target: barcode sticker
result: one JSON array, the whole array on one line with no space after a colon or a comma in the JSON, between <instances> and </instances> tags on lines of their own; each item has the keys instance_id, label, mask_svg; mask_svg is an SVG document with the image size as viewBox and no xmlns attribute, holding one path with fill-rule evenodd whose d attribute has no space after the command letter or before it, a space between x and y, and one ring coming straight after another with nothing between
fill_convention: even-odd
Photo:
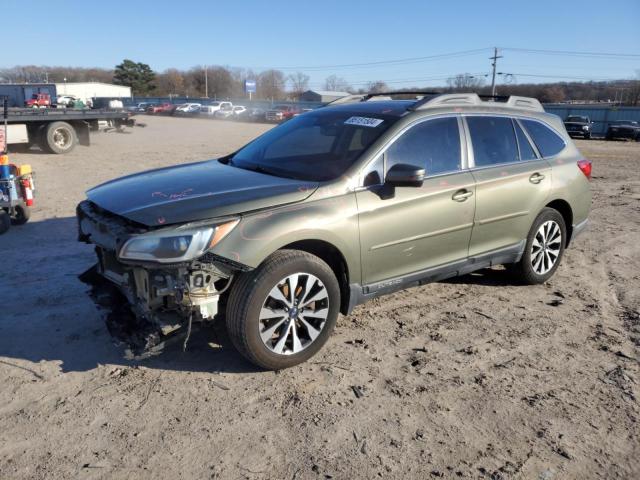
<instances>
[{"instance_id":1,"label":"barcode sticker","mask_svg":"<svg viewBox=\"0 0 640 480\"><path fill-rule=\"evenodd\" d=\"M353 125L369 127L374 128L381 124L385 120L375 118L361 117L355 116L351 117L344 122L345 125Z\"/></svg>"}]
</instances>

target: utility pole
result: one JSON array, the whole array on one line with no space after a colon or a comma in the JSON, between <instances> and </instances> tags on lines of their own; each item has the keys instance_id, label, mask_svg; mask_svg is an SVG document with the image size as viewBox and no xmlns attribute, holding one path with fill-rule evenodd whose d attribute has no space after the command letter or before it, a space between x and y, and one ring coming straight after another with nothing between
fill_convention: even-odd
<instances>
[{"instance_id":1,"label":"utility pole","mask_svg":"<svg viewBox=\"0 0 640 480\"><path fill-rule=\"evenodd\" d=\"M496 96L496 86L495 82L496 74L497 60L498 58L502 58L502 56L498 56L498 51L497 47L494 47L494 55L493 57L489 57L489 59L493 60L492 63L492 84L491 91L492 96Z\"/></svg>"},{"instance_id":2,"label":"utility pole","mask_svg":"<svg viewBox=\"0 0 640 480\"><path fill-rule=\"evenodd\" d=\"M204 68L205 72L205 98L208 98L208 68L205 64Z\"/></svg>"}]
</instances>

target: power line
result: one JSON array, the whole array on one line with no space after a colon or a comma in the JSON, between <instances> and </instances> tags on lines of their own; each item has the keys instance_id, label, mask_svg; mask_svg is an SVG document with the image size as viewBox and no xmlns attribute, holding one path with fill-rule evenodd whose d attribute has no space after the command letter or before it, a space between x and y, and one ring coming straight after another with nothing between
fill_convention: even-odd
<instances>
[{"instance_id":1,"label":"power line","mask_svg":"<svg viewBox=\"0 0 640 480\"><path fill-rule=\"evenodd\" d=\"M478 54L486 52L490 48L481 48L479 49L467 50L420 57L414 57L399 59L370 62L346 64L325 65L305 66L301 66L269 67L271 68L281 70L314 70L331 69L354 68L375 66L384 65L396 65L414 63L447 58L454 58Z\"/></svg>"},{"instance_id":2,"label":"power line","mask_svg":"<svg viewBox=\"0 0 640 480\"><path fill-rule=\"evenodd\" d=\"M538 74L521 73L503 72L497 72L498 75L508 75L528 77L544 78L567 79L572 80L595 81L606 81L623 80L619 78L603 77L578 76L564 75L558 75L554 74L550 75Z\"/></svg>"},{"instance_id":3,"label":"power line","mask_svg":"<svg viewBox=\"0 0 640 480\"><path fill-rule=\"evenodd\" d=\"M635 60L640 59L640 54L632 54L604 52L587 52L575 51L553 50L530 49L506 47L500 47L504 51L510 51L545 55L566 56L572 56L592 58L605 58L607 57L619 59Z\"/></svg>"}]
</instances>

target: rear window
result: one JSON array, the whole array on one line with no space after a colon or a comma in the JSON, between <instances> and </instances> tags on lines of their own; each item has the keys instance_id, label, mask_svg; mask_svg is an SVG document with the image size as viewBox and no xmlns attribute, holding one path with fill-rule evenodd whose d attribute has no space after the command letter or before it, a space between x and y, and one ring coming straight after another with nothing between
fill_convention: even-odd
<instances>
[{"instance_id":1,"label":"rear window","mask_svg":"<svg viewBox=\"0 0 640 480\"><path fill-rule=\"evenodd\" d=\"M520 126L517 121L514 121L514 128L516 129L516 133L520 154L520 158L522 161L535 160L537 156L534 150L521 127Z\"/></svg>"},{"instance_id":2,"label":"rear window","mask_svg":"<svg viewBox=\"0 0 640 480\"><path fill-rule=\"evenodd\" d=\"M543 157L548 157L556 155L564 149L566 145L564 141L561 137L548 127L539 122L531 120L521 120L521 121Z\"/></svg>"}]
</instances>

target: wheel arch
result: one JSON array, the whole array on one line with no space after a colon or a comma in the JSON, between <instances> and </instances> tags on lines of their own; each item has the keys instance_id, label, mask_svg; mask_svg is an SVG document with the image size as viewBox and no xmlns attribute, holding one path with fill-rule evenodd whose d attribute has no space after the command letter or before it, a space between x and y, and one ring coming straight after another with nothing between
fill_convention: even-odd
<instances>
[{"instance_id":1,"label":"wheel arch","mask_svg":"<svg viewBox=\"0 0 640 480\"><path fill-rule=\"evenodd\" d=\"M340 312L346 314L348 310L350 293L349 282L350 277L348 264L344 255L336 246L331 243L324 240L314 239L308 239L306 240L298 240L283 246L279 249L288 249L304 251L318 257L328 264L336 276L340 287L341 301Z\"/></svg>"},{"instance_id":2,"label":"wheel arch","mask_svg":"<svg viewBox=\"0 0 640 480\"><path fill-rule=\"evenodd\" d=\"M572 237L573 229L573 211L570 205L566 200L560 199L555 199L544 206L553 209L559 212L562 216L564 220L566 228L567 234L565 248L569 246L570 241Z\"/></svg>"}]
</instances>

